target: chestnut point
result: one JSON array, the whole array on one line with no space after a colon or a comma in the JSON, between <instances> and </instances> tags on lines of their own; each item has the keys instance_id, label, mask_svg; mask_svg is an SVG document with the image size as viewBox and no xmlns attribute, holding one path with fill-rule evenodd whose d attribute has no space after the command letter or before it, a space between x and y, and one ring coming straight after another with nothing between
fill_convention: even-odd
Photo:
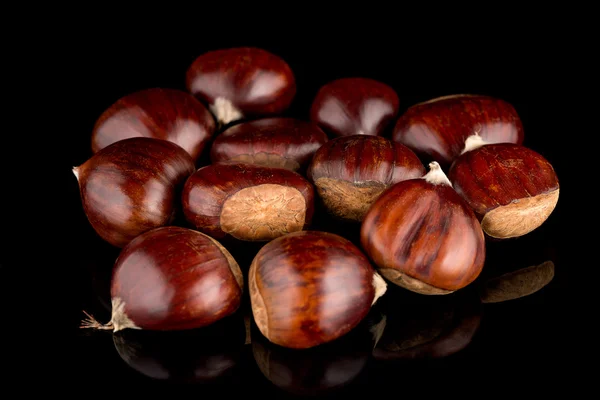
<instances>
[{"instance_id":1,"label":"chestnut point","mask_svg":"<svg viewBox=\"0 0 600 400\"><path fill-rule=\"evenodd\" d=\"M364 319L373 304L386 292L387 284L372 267L368 259L352 242L335 234L318 231L299 231L282 236L266 244L256 255L250 267L248 279L252 311L257 326L263 335L271 342L287 348L309 348L332 341L348 333Z\"/></svg>"},{"instance_id":2,"label":"chestnut point","mask_svg":"<svg viewBox=\"0 0 600 400\"><path fill-rule=\"evenodd\" d=\"M298 173L286 169L231 162L223 162L200 168L185 183L182 195L183 209L186 220L200 231L219 239L229 237L245 241L268 241L287 233L305 229L311 223L314 210L314 192L311 184Z\"/></svg>"},{"instance_id":3,"label":"chestnut point","mask_svg":"<svg viewBox=\"0 0 600 400\"><path fill-rule=\"evenodd\" d=\"M447 294L467 286L478 277L483 267L485 256L484 234L475 214L467 204L452 187L450 182L437 162L432 162L428 173L421 178L402 181L388 188L373 204L365 216L361 228L361 244L382 275L392 282L414 292L428 295L439 294Z\"/></svg>"},{"instance_id":4,"label":"chestnut point","mask_svg":"<svg viewBox=\"0 0 600 400\"><path fill-rule=\"evenodd\" d=\"M360 222L371 205L384 190L390 186L403 180L417 178L423 176L426 171L421 161L408 147L381 137L360 135L353 135L333 139L322 146L315 154L308 168L307 175L309 179L314 185L327 210L335 217L345 220Z\"/></svg>"},{"instance_id":5,"label":"chestnut point","mask_svg":"<svg viewBox=\"0 0 600 400\"><path fill-rule=\"evenodd\" d=\"M328 141L327 135L314 123L293 118L281 117L274 117L239 123L230 127L217 136L212 145L210 154L212 163L227 161L241 162L279 168L285 168L293 171L300 172L305 170L313 155L320 147Z\"/></svg>"},{"instance_id":6,"label":"chestnut point","mask_svg":"<svg viewBox=\"0 0 600 400\"><path fill-rule=\"evenodd\" d=\"M463 154L455 160L449 171L449 177L455 189L466 201L480 219L482 228L488 236L500 239L520 237L536 229L544 223L555 209L559 196L559 181L551 164L540 154L524 146L510 143L488 143L476 134L467 139Z\"/></svg>"}]
</instances>

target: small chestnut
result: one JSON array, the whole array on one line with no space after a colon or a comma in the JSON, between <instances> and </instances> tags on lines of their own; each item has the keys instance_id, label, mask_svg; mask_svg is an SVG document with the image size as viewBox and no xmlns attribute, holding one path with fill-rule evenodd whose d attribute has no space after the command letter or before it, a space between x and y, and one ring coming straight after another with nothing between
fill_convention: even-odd
<instances>
[{"instance_id":1,"label":"small chestnut","mask_svg":"<svg viewBox=\"0 0 600 400\"><path fill-rule=\"evenodd\" d=\"M83 323L82 328L110 329L116 332L125 329L136 329L166 331L192 329L210 325L235 312L240 306L243 289L243 278L242 273L236 261L222 245L214 239L202 233L183 227L168 226L154 229L138 236L122 249L113 268L111 282L111 294L112 316L109 324L101 325L92 318Z\"/></svg>"},{"instance_id":2,"label":"small chestnut","mask_svg":"<svg viewBox=\"0 0 600 400\"><path fill-rule=\"evenodd\" d=\"M240 123L230 127L216 137L212 145L210 154L212 163L227 161L236 161L273 167L286 168L297 172L305 170L313 155L320 147L328 141L327 135L314 123L293 118L279 117L273 117Z\"/></svg>"},{"instance_id":3,"label":"small chestnut","mask_svg":"<svg viewBox=\"0 0 600 400\"><path fill-rule=\"evenodd\" d=\"M397 93L389 86L373 79L358 77L336 79L330 82L320 88L312 103L310 111L310 119L321 126L328 133L333 136L366 135L380 136L389 127L399 112L399 99Z\"/></svg>"},{"instance_id":4,"label":"small chestnut","mask_svg":"<svg viewBox=\"0 0 600 400\"><path fill-rule=\"evenodd\" d=\"M332 139L321 147L315 154L308 168L307 175L309 179L314 185L327 210L334 216L345 220L362 221L364 215L373 202L385 189L394 184L407 179L419 178L424 175L426 171L422 163L412 150L405 146L382 137L359 135L353 135Z\"/></svg>"},{"instance_id":5,"label":"small chestnut","mask_svg":"<svg viewBox=\"0 0 600 400\"><path fill-rule=\"evenodd\" d=\"M363 221L360 234L362 247L375 264L382 275L397 285L418 293L430 295L437 294L447 294L467 286L478 277L483 268L486 250L483 231L473 211L457 192L452 187L450 182L437 162L430 162L430 171L421 178L402 181L390 187L376 200L368 211Z\"/></svg>"},{"instance_id":6,"label":"small chestnut","mask_svg":"<svg viewBox=\"0 0 600 400\"><path fill-rule=\"evenodd\" d=\"M559 181L551 164L540 154L524 146L510 143L488 143L476 133L467 139L463 153L451 166L448 176L454 188L473 209L480 220L484 232L491 237L502 239L522 236L536 229L546 221L557 205L559 194Z\"/></svg>"},{"instance_id":7,"label":"small chestnut","mask_svg":"<svg viewBox=\"0 0 600 400\"><path fill-rule=\"evenodd\" d=\"M477 132L489 143L507 142L521 144L524 138L524 132L521 120L514 107L506 101L488 96L468 94L461 94L441 97L411 106L397 121L392 134L392 140L405 144L412 149L423 159L429 161L436 161L444 168L448 167L462 152L465 141L469 135Z\"/></svg>"},{"instance_id":8,"label":"small chestnut","mask_svg":"<svg viewBox=\"0 0 600 400\"><path fill-rule=\"evenodd\" d=\"M119 140L132 137L148 137L167 140L177 144L189 153L193 160L196 161L215 132L216 126L213 116L203 104L189 93L173 89L159 88L152 88L133 93L123 97L118 100L103 112L96 122L92 134L92 149L94 153L107 146Z\"/></svg>"},{"instance_id":9,"label":"small chestnut","mask_svg":"<svg viewBox=\"0 0 600 400\"><path fill-rule=\"evenodd\" d=\"M92 227L102 239L117 247L122 247L141 233L173 222L179 209L179 195L185 181L195 170L194 162L188 153L181 147L171 142L159 139L140 137L134 137L118 141L100 150L80 166L72 168L78 181L83 209Z\"/></svg>"},{"instance_id":10,"label":"small chestnut","mask_svg":"<svg viewBox=\"0 0 600 400\"><path fill-rule=\"evenodd\" d=\"M250 299L255 322L263 336L273 343L288 348L305 349L328 343L345 335L358 325L370 311L372 306L386 291L388 285L373 268L368 259L352 242L335 234L319 231L300 231L287 234L271 241L261 248L251 264L248 276Z\"/></svg>"},{"instance_id":11,"label":"small chestnut","mask_svg":"<svg viewBox=\"0 0 600 400\"><path fill-rule=\"evenodd\" d=\"M243 163L223 162L202 167L189 177L184 186L182 193L183 212L187 221L197 229L219 240L232 237L244 241L268 241L287 233L305 229L311 222L314 210L314 191L311 184L299 174L290 170Z\"/></svg>"},{"instance_id":12,"label":"small chestnut","mask_svg":"<svg viewBox=\"0 0 600 400\"><path fill-rule=\"evenodd\" d=\"M186 84L188 91L207 104L219 123L225 125L243 118L251 117L270 116L280 114L289 107L296 93L296 84L294 75L288 64L280 57L266 50L252 47L237 47L206 52L195 59L188 69L186 75Z\"/></svg>"}]
</instances>

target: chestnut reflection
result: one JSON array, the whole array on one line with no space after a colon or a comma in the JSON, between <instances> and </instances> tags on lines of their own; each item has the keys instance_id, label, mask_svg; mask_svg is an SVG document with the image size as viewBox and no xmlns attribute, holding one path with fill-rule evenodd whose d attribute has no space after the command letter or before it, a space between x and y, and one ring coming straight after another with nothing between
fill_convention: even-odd
<instances>
[{"instance_id":1,"label":"chestnut reflection","mask_svg":"<svg viewBox=\"0 0 600 400\"><path fill-rule=\"evenodd\" d=\"M278 387L290 393L298 395L314 395L329 394L348 385L359 376L366 366L374 346L386 324L386 318L375 306L363 321L352 331L346 335L334 341L313 348L300 350L285 348L272 343L265 338L253 323L252 330L252 350L254 358L260 370L266 378Z\"/></svg>"},{"instance_id":2,"label":"chestnut reflection","mask_svg":"<svg viewBox=\"0 0 600 400\"><path fill-rule=\"evenodd\" d=\"M235 314L212 325L194 330L159 332L155 331L125 330L113 334L114 345L120 357L132 368L138 372L150 378L178 383L206 383L224 378L230 374L239 363L245 340L245 330L243 318L239 315Z\"/></svg>"},{"instance_id":3,"label":"chestnut reflection","mask_svg":"<svg viewBox=\"0 0 600 400\"><path fill-rule=\"evenodd\" d=\"M471 342L479 328L482 316L481 302L477 292L471 288L461 290L446 296L422 296L417 298L413 295L392 291L387 302L387 312L388 322L384 333L373 352L373 356L379 360L418 359L434 359L446 357L465 349Z\"/></svg>"}]
</instances>

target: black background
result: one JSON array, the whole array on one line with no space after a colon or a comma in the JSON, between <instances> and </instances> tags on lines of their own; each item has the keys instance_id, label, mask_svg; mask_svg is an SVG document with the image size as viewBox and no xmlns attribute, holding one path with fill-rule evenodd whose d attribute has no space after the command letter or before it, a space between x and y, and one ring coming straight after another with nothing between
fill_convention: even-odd
<instances>
[{"instance_id":1,"label":"black background","mask_svg":"<svg viewBox=\"0 0 600 400\"><path fill-rule=\"evenodd\" d=\"M44 348L21 362L18 377L27 376L29 386L43 379L49 392L107 395L122 392L144 394L224 395L239 392L284 398L290 393L269 382L255 364L250 345L239 344L239 337L232 338L231 348L221 343L209 350L237 354L238 366L219 381L197 385L154 380L131 368L119 355L109 332L91 332L78 329L84 308L103 320L110 318L105 298L109 288L106 277L118 252L100 241L91 229L81 207L76 179L70 169L91 157L90 136L95 119L118 98L134 91L151 87L184 88L186 67L200 54L213 49L246 45L266 48L287 60L295 74L299 91L287 115L306 119L312 98L320 86L333 79L348 76L365 76L385 82L396 90L401 100L401 112L411 105L438 96L459 93L477 93L495 96L512 103L521 117L525 128L525 145L541 153L553 164L561 183L561 197L555 211L541 228L525 237L491 245L489 261L496 268L510 270L552 260L557 268L554 280L533 296L501 304L488 304L483 306L481 324L468 348L440 360L415 360L387 363L369 359L359 375L349 385L329 395L381 396L381 392L485 395L505 390L512 392L550 393L561 387L577 388L579 384L572 372L576 332L571 300L576 282L571 255L565 244L568 231L567 203L574 189L567 176L571 161L565 154L558 118L565 110L563 93L569 73L555 61L571 55L558 35L540 34L525 38L518 34L437 36L416 42L413 36L396 37L392 32L365 37L358 34L350 38L337 32L311 36L237 34L234 40L218 34L193 37L163 36L149 31L157 28L148 24L147 35L142 38L139 30L123 31L107 40L82 31L78 37L64 35L48 62L60 84L45 92L45 96L56 94L56 111L51 128L58 168L52 182L60 185L60 193L47 201L60 203L60 218L54 215L47 217L56 233L47 241L52 243L40 270L36 313L45 322L29 333L32 337L29 348ZM399 319L406 308L422 307L422 303L445 300L426 300L393 289L385 309ZM319 361L317 356L309 370L319 375Z\"/></svg>"}]
</instances>

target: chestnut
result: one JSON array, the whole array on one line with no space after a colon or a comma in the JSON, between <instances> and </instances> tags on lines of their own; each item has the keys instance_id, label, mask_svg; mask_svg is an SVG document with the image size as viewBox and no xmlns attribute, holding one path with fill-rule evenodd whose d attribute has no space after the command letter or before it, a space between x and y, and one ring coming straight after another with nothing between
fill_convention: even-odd
<instances>
[{"instance_id":1,"label":"chestnut","mask_svg":"<svg viewBox=\"0 0 600 400\"><path fill-rule=\"evenodd\" d=\"M280 114L289 107L296 94L296 82L293 72L287 63L280 57L264 49L252 47L236 47L211 51L199 55L189 67L186 74L186 85L188 91L207 104L219 123L225 125L243 118L251 117L270 116Z\"/></svg>"},{"instance_id":2,"label":"chestnut","mask_svg":"<svg viewBox=\"0 0 600 400\"><path fill-rule=\"evenodd\" d=\"M463 153L451 166L448 176L454 188L473 209L480 220L484 232L491 237L499 239L512 238L522 236L536 229L546 221L557 205L559 194L559 181L551 164L540 154L524 146L510 143L489 143L475 133L467 139Z\"/></svg>"},{"instance_id":3,"label":"chestnut","mask_svg":"<svg viewBox=\"0 0 600 400\"><path fill-rule=\"evenodd\" d=\"M213 116L203 104L192 95L183 91L165 88L153 88L135 92L119 99L104 111L95 123L92 135L92 151L95 153L113 143L126 138L135 137L148 137L167 140L177 144L189 153L193 160L197 161L208 142L215 132L216 126Z\"/></svg>"},{"instance_id":4,"label":"chestnut","mask_svg":"<svg viewBox=\"0 0 600 400\"><path fill-rule=\"evenodd\" d=\"M368 259L352 242L338 235L320 231L297 231L274 239L261 248L251 264L248 276L249 291L253 316L259 330L270 342L288 348L305 349L331 342L345 335L358 325L370 311L372 305L386 292L387 284L373 268Z\"/></svg>"},{"instance_id":5,"label":"chestnut","mask_svg":"<svg viewBox=\"0 0 600 400\"><path fill-rule=\"evenodd\" d=\"M311 222L314 210L314 191L311 184L299 174L290 170L243 163L225 162L206 166L199 169L187 179L182 192L183 213L187 221L197 229L217 239L232 238L244 241L268 241L287 233L305 229Z\"/></svg>"},{"instance_id":6,"label":"chestnut","mask_svg":"<svg viewBox=\"0 0 600 400\"><path fill-rule=\"evenodd\" d=\"M373 204L366 214L361 227L360 237L362 247L384 277L392 282L409 290L422 294L447 294L465 287L478 277L483 268L486 250L483 231L475 214L465 201L452 187L450 182L437 162L430 162L430 171L421 178L402 181L388 188Z\"/></svg>"},{"instance_id":7,"label":"chestnut","mask_svg":"<svg viewBox=\"0 0 600 400\"><path fill-rule=\"evenodd\" d=\"M166 331L192 329L210 325L234 313L240 306L243 289L243 278L242 273L236 261L226 249L216 240L202 233L183 227L168 226L154 229L138 236L122 249L113 268L111 282L111 294L112 316L109 324L101 325L91 317L81 325L85 328L110 329L116 332L125 329L136 329Z\"/></svg>"},{"instance_id":8,"label":"chestnut","mask_svg":"<svg viewBox=\"0 0 600 400\"><path fill-rule=\"evenodd\" d=\"M140 137L134 137L118 141L100 150L80 166L72 168L78 181L83 209L92 227L102 239L117 247L121 247L140 234L155 228L171 224L180 210L179 201L180 192L185 181L195 170L194 162L188 153L181 147L171 142L159 139Z\"/></svg>"},{"instance_id":9,"label":"chestnut","mask_svg":"<svg viewBox=\"0 0 600 400\"><path fill-rule=\"evenodd\" d=\"M372 79L360 77L349 77L335 80L326 84L319 89L312 103L310 111L310 119L322 127L328 133L333 136L366 135L378 136L383 134L397 116L399 109L399 99L397 93L389 86L381 82Z\"/></svg>"},{"instance_id":10,"label":"chestnut","mask_svg":"<svg viewBox=\"0 0 600 400\"><path fill-rule=\"evenodd\" d=\"M273 117L244 122L234 125L217 136L212 145L210 154L212 163L227 161L235 161L274 167L290 169L297 172L305 170L313 155L320 147L328 141L327 135L314 123L293 118L281 117Z\"/></svg>"},{"instance_id":11,"label":"chestnut","mask_svg":"<svg viewBox=\"0 0 600 400\"><path fill-rule=\"evenodd\" d=\"M362 221L364 215L373 202L385 189L394 184L407 179L419 178L424 175L426 171L421 161L412 150L405 146L382 137L359 135L334 138L322 146L315 154L308 168L307 176L317 189L318 194L326 208L333 215L343 220Z\"/></svg>"},{"instance_id":12,"label":"chestnut","mask_svg":"<svg viewBox=\"0 0 600 400\"><path fill-rule=\"evenodd\" d=\"M443 168L447 168L462 152L466 138L474 133L479 133L487 142L494 143L506 142L522 144L524 137L524 132L521 120L514 107L509 103L501 99L483 95L467 94L459 94L435 98L428 101L411 106L396 122L392 135L392 140L405 144L413 150L423 159L427 161L437 161Z\"/></svg>"}]
</instances>

